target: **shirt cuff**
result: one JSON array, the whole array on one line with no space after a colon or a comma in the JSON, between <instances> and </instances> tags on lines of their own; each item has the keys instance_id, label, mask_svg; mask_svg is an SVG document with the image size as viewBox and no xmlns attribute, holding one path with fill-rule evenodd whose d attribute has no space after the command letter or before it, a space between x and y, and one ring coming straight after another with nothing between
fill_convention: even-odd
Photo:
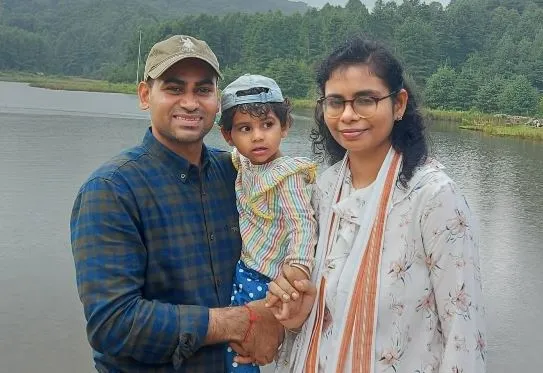
<instances>
[{"instance_id":1,"label":"shirt cuff","mask_svg":"<svg viewBox=\"0 0 543 373\"><path fill-rule=\"evenodd\" d=\"M294 263L302 265L308 268L309 272L312 273L313 267L315 262L314 258L293 257L287 257L285 261L288 264Z\"/></svg>"},{"instance_id":2,"label":"shirt cuff","mask_svg":"<svg viewBox=\"0 0 543 373\"><path fill-rule=\"evenodd\" d=\"M172 358L174 369L179 370L187 359L191 357L203 344L207 335L209 320L209 308L200 306L192 306L178 305L178 309L180 329L179 344L175 350Z\"/></svg>"}]
</instances>

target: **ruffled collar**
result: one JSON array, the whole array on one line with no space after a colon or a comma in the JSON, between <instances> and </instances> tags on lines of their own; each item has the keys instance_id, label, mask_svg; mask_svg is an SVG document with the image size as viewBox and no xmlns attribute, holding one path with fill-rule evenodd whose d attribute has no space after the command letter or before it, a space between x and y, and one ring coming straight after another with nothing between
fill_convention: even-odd
<instances>
[{"instance_id":1,"label":"ruffled collar","mask_svg":"<svg viewBox=\"0 0 543 373\"><path fill-rule=\"evenodd\" d=\"M266 219L271 219L274 217L258 209L255 202L265 194L275 188L287 178L295 174L300 173L304 175L305 179L308 184L314 183L316 179L316 164L308 158L302 157L294 157L284 156L262 165L254 165L247 158L242 155L234 148L232 152L232 160L233 164L238 171L238 180L241 184L241 188L252 211L257 215Z\"/></svg>"},{"instance_id":2,"label":"ruffled collar","mask_svg":"<svg viewBox=\"0 0 543 373\"><path fill-rule=\"evenodd\" d=\"M260 195L279 185L285 178L297 173L303 173L306 177L308 183L314 183L316 178L316 164L308 158L302 157L295 157L283 156L265 164L259 165L252 164L249 159L241 155L235 147L232 152L232 161L239 174L244 178L251 182L250 192L251 197Z\"/></svg>"}]
</instances>

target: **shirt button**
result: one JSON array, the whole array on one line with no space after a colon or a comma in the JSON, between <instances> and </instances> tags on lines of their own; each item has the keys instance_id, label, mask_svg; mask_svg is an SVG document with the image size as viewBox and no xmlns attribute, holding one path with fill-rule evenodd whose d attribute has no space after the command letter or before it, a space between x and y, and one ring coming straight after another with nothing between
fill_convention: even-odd
<instances>
[{"instance_id":1,"label":"shirt button","mask_svg":"<svg viewBox=\"0 0 543 373\"><path fill-rule=\"evenodd\" d=\"M210 237L210 241L213 241L214 239L214 234L210 234L209 239Z\"/></svg>"},{"instance_id":2,"label":"shirt button","mask_svg":"<svg viewBox=\"0 0 543 373\"><path fill-rule=\"evenodd\" d=\"M184 173L180 175L181 179L183 179L183 181L186 177L186 173L185 175Z\"/></svg>"}]
</instances>

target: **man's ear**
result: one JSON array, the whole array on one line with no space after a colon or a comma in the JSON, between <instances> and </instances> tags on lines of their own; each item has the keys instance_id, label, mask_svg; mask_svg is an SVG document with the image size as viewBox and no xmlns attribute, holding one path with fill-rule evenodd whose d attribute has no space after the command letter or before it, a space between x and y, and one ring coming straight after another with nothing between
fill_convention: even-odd
<instances>
[{"instance_id":1,"label":"man's ear","mask_svg":"<svg viewBox=\"0 0 543 373\"><path fill-rule=\"evenodd\" d=\"M138 85L137 90L139 101L139 106L141 110L148 110L150 106L149 102L150 98L150 89L151 89L147 82L143 81L141 81Z\"/></svg>"},{"instance_id":2,"label":"man's ear","mask_svg":"<svg viewBox=\"0 0 543 373\"><path fill-rule=\"evenodd\" d=\"M221 128L221 132L225 140L230 146L234 146L234 144L232 140L231 131L227 130L222 127Z\"/></svg>"}]
</instances>

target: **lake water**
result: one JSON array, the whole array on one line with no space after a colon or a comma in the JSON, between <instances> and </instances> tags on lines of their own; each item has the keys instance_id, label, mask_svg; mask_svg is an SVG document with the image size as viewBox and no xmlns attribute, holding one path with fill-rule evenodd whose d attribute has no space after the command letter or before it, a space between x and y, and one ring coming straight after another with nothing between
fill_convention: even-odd
<instances>
[{"instance_id":1,"label":"lake water","mask_svg":"<svg viewBox=\"0 0 543 373\"><path fill-rule=\"evenodd\" d=\"M122 149L139 142L148 125L147 114L138 111L136 96L131 95L54 91L29 87L23 84L0 82L0 280L1 288L0 315L0 372L12 373L93 372L90 349L86 341L83 314L76 290L73 262L69 240L69 215L76 192L91 171ZM523 140L487 137L478 133L459 131L452 126L432 125L430 138L433 154L448 168L448 172L462 188L481 221L482 231L481 264L488 315L489 344L488 372L537 372L543 361L543 328L541 319L543 304L543 159L543 144ZM299 112L283 148L287 154L310 155L308 135L311 124L309 113ZM211 146L226 147L215 128L206 139Z\"/></svg>"}]
</instances>

